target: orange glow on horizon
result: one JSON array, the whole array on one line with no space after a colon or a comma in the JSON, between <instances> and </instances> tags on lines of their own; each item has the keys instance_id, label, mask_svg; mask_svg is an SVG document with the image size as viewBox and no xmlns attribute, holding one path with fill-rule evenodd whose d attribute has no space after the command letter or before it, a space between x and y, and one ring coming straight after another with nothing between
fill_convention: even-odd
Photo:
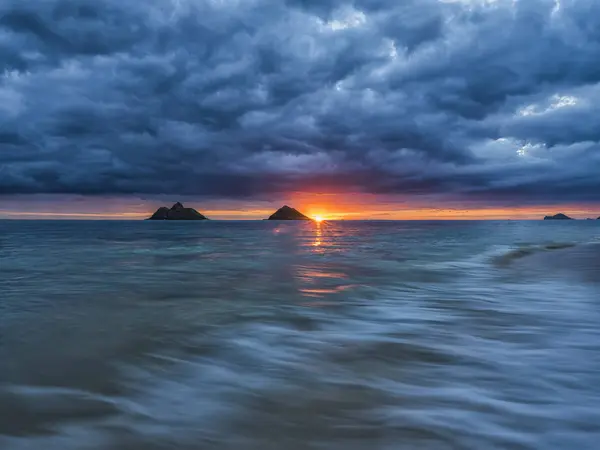
<instances>
[{"instance_id":1,"label":"orange glow on horizon","mask_svg":"<svg viewBox=\"0 0 600 450\"><path fill-rule=\"evenodd\" d=\"M551 215L561 212L577 219L591 218L596 219L600 214L600 206L570 204L560 205L540 205L507 207L463 202L441 201L422 203L418 199L406 197L390 197L367 194L354 193L350 194L313 194L297 193L290 197L289 203L302 212L314 218L320 217L326 220L542 220L544 216Z\"/></svg>"},{"instance_id":2,"label":"orange glow on horizon","mask_svg":"<svg viewBox=\"0 0 600 450\"><path fill-rule=\"evenodd\" d=\"M5 216L9 218L30 218L34 219L38 218L43 219L49 218L70 219L128 219L126 220L143 219L149 217L149 215L145 213L137 213L119 212L115 213L111 212L97 213L84 213L74 212L70 213L60 212L49 212L41 211L37 212L33 211L0 211L0 217Z\"/></svg>"},{"instance_id":3,"label":"orange glow on horizon","mask_svg":"<svg viewBox=\"0 0 600 450\"><path fill-rule=\"evenodd\" d=\"M391 196L355 193L339 194L320 194L294 193L274 201L256 201L184 199L185 206L194 208L212 220L262 220L267 218L283 204L288 204L314 220L318 224L325 221L348 220L541 220L547 215L552 215L560 212L577 219L596 218L600 215L600 205L579 204L517 206L494 206L483 202L473 203L442 200L423 200L418 197ZM46 201L30 205L20 199L18 205L4 204L4 208L0 208L0 218L19 219L142 220L149 217L158 207L168 203L164 201L141 201L135 198L107 199L100 201L96 199L75 202L65 201L58 198L54 201Z\"/></svg>"}]
</instances>

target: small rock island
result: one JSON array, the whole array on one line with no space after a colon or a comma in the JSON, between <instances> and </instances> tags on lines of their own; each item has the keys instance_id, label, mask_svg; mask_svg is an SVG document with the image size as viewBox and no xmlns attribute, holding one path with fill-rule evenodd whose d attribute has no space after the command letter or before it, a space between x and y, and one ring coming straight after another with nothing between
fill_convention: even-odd
<instances>
[{"instance_id":1,"label":"small rock island","mask_svg":"<svg viewBox=\"0 0 600 450\"><path fill-rule=\"evenodd\" d=\"M267 219L268 220L313 220L297 210L286 205L278 210Z\"/></svg>"},{"instance_id":2,"label":"small rock island","mask_svg":"<svg viewBox=\"0 0 600 450\"><path fill-rule=\"evenodd\" d=\"M558 213L558 214L551 216L546 216L545 215L544 220L575 220L562 213Z\"/></svg>"},{"instance_id":3,"label":"small rock island","mask_svg":"<svg viewBox=\"0 0 600 450\"><path fill-rule=\"evenodd\" d=\"M192 208L188 208L184 207L182 203L176 202L170 209L166 207L162 207L157 210L151 217L145 220L210 220L196 210Z\"/></svg>"}]
</instances>

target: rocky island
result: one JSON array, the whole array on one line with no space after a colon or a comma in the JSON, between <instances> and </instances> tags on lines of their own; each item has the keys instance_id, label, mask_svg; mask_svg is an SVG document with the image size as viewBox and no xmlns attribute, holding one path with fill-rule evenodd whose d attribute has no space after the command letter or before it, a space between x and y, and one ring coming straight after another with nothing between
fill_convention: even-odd
<instances>
[{"instance_id":1,"label":"rocky island","mask_svg":"<svg viewBox=\"0 0 600 450\"><path fill-rule=\"evenodd\" d=\"M176 202L170 209L166 207L162 207L157 210L151 217L145 220L208 220L207 218L196 210L192 208L188 208L184 207L182 203Z\"/></svg>"},{"instance_id":2,"label":"rocky island","mask_svg":"<svg viewBox=\"0 0 600 450\"><path fill-rule=\"evenodd\" d=\"M312 220L312 219L299 212L299 211L286 205L284 206L271 215L267 220Z\"/></svg>"},{"instance_id":3,"label":"rocky island","mask_svg":"<svg viewBox=\"0 0 600 450\"><path fill-rule=\"evenodd\" d=\"M545 215L544 220L575 220L562 213L558 213L558 214L551 216L546 216Z\"/></svg>"}]
</instances>

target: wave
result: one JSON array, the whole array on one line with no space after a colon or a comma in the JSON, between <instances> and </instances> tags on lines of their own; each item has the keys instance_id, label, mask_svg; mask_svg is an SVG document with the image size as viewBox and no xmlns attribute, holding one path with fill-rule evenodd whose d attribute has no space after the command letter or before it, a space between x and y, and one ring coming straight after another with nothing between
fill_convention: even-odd
<instances>
[{"instance_id":1,"label":"wave","mask_svg":"<svg viewBox=\"0 0 600 450\"><path fill-rule=\"evenodd\" d=\"M495 266L507 266L518 260L535 254L552 251L569 249L578 246L574 243L548 243L550 244L538 245L530 245L522 246L516 249L512 249L502 254L494 256L492 260Z\"/></svg>"}]
</instances>

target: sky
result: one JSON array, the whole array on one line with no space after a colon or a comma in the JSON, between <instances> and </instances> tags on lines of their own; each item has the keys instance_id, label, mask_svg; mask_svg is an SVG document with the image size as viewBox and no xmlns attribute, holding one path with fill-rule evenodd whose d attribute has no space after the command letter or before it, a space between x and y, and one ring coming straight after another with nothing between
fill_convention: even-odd
<instances>
[{"instance_id":1,"label":"sky","mask_svg":"<svg viewBox=\"0 0 600 450\"><path fill-rule=\"evenodd\" d=\"M306 213L332 219L536 218L561 211L579 218L600 216L600 3L596 0L241 0L5 0L0 3L0 218L143 218L160 206L181 201L216 219L262 219L286 202Z\"/></svg>"}]
</instances>

